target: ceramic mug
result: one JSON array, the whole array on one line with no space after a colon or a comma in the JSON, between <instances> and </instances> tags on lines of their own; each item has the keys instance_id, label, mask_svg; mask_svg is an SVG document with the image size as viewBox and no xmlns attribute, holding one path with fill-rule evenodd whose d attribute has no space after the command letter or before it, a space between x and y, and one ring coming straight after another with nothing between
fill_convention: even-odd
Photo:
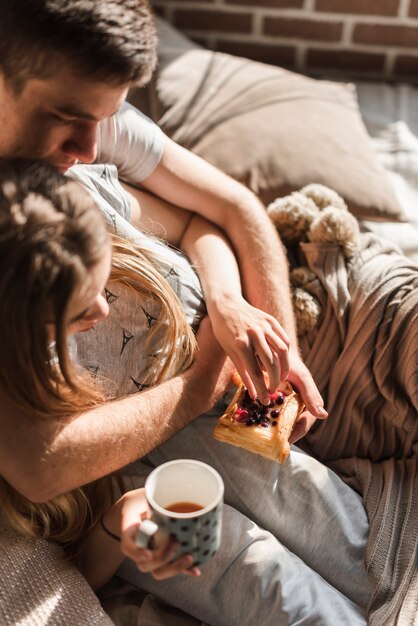
<instances>
[{"instance_id":1,"label":"ceramic mug","mask_svg":"<svg viewBox=\"0 0 418 626\"><path fill-rule=\"evenodd\" d=\"M151 519L141 522L136 538L137 546L145 548L150 547L150 541L153 537L157 545L171 537L180 544L173 561L184 554L191 554L194 559L193 565L199 566L210 560L216 553L220 545L221 535L224 483L218 472L210 466L200 461L188 459L179 459L162 464L152 471L145 482L145 493L151 512Z\"/></svg>"}]
</instances>

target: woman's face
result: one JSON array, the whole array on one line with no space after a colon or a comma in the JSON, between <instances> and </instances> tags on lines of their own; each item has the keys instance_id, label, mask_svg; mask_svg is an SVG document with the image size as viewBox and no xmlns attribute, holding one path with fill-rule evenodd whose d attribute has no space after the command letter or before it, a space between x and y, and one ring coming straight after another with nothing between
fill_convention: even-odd
<instances>
[{"instance_id":1,"label":"woman's face","mask_svg":"<svg viewBox=\"0 0 418 626\"><path fill-rule=\"evenodd\" d=\"M84 332L92 329L99 320L106 318L109 312L109 307L104 294L104 288L109 277L111 265L111 251L109 246L104 256L96 265L92 267L89 273L89 280L83 284L81 290L77 290L70 299L68 310L70 320L67 331L69 335L80 332Z\"/></svg>"}]
</instances>

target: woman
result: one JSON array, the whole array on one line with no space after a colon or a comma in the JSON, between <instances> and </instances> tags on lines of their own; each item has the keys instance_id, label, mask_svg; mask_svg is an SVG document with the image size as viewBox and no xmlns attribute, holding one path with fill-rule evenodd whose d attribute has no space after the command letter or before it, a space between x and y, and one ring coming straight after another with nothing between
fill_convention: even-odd
<instances>
[{"instance_id":1,"label":"woman","mask_svg":"<svg viewBox=\"0 0 418 626\"><path fill-rule=\"evenodd\" d=\"M148 299L152 299L160 314L152 332L156 333L163 327L163 344L154 366L155 383L190 365L195 347L195 339L173 291L154 266L150 258L135 245L110 238L101 214L88 194L77 183L68 180L48 166L24 161L14 161L0 165L0 264L3 269L0 287L2 299L2 355L0 359L0 396L3 410L18 411L39 420L56 420L57 428L74 414L104 401L105 397L100 384L87 372L73 364L69 339L73 334L90 330L109 313L109 307L103 292L112 271ZM94 588L101 586L124 559L119 546L109 535L103 513L112 527L120 528L120 518L127 510L138 520L146 514L147 509L142 489L123 496L112 506L115 497L111 479L107 477L45 503L32 503L17 492L1 477L1 514L5 522L25 535L50 539L62 544L70 556L77 556L80 567ZM158 552L138 551L144 561L150 561L157 578L181 572L198 575L196 568L186 572L193 560L191 555L161 569L170 560L176 547L173 542ZM137 554L133 535L123 537L124 549ZM100 554L106 554L108 561L98 560Z\"/></svg>"},{"instance_id":2,"label":"woman","mask_svg":"<svg viewBox=\"0 0 418 626\"><path fill-rule=\"evenodd\" d=\"M150 383L169 377L190 364L194 350L194 338L178 300L163 277L166 270L158 254L115 239L111 246L105 224L90 197L75 184L43 165L15 162L0 165L0 267L5 268L0 277L1 306L0 311L0 401L3 413L15 416L12 427L24 429L29 420L49 420L58 431L81 412L106 400L111 390L103 378L76 367L72 336L94 335L93 326L108 315L108 291L102 296L110 274L127 288L139 292L142 302L151 302L157 314L152 319L150 345L156 337L162 348L157 352L148 349L153 360ZM279 477L284 491L279 501L269 490L274 485L268 476L277 466L254 457L251 468L237 450L237 464L225 469L227 480L229 471L247 471L249 481L256 466L261 470L257 484L259 500L265 508L273 506L273 515L280 528L282 516L299 494L305 505L314 498L314 511L321 510L326 514L318 526L309 531L320 535L310 541L300 541L300 532L294 529L291 549L283 548L283 542L231 507L225 506L223 545L218 558L209 563L201 582L195 579L192 589L179 578L162 588L162 598L211 624L233 624L233 615L257 616L257 624L290 624L299 618L302 603L306 619L301 624L334 624L336 615L340 624L365 624L363 608L369 594L360 557L368 525L358 497L314 461L296 454L295 474L291 468ZM184 573L196 578L200 574L189 555L170 563L176 547L172 542L158 551L139 550L133 542L139 519L147 515L142 488L117 495L118 485L107 477L43 503L32 503L11 487L7 478L14 469L3 466L0 490L2 522L23 534L58 541L76 562L94 590L100 588L128 555L136 564L135 572L152 573L157 580ZM310 553L310 545L317 546L328 521L329 499L326 491L333 486L345 494L340 506L336 501L331 521L335 534L332 550L341 548L349 576L340 576L340 588L356 574L355 603L323 579L319 572L293 553L298 547ZM148 590L150 577L135 579L135 584ZM316 557L312 559L325 570L329 559ZM299 592L301 579L307 592L301 602ZM297 505L293 522L300 520L300 509ZM231 583L238 593L230 595ZM320 468L319 481L314 477ZM236 574L241 581L236 587Z\"/></svg>"}]
</instances>

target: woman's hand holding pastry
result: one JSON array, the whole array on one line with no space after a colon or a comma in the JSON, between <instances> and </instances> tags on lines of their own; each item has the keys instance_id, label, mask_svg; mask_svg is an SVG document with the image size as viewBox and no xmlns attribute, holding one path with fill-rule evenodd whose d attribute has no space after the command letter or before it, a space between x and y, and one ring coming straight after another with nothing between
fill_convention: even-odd
<instances>
[{"instance_id":1,"label":"woman's hand holding pastry","mask_svg":"<svg viewBox=\"0 0 418 626\"><path fill-rule=\"evenodd\" d=\"M252 399L256 397L264 404L269 404L270 400L269 394L273 393L283 381L288 380L299 393L306 407L297 420L289 440L292 444L305 435L317 419L325 419L327 415L321 395L308 369L303 362L296 347L290 344L286 333L278 321L272 316L252 306L240 296L224 294L209 311L215 336L234 364Z\"/></svg>"},{"instance_id":2,"label":"woman's hand holding pastry","mask_svg":"<svg viewBox=\"0 0 418 626\"><path fill-rule=\"evenodd\" d=\"M233 362L239 374L251 397L258 397L262 403L268 404L270 400L269 393L273 393L282 381L286 380L289 370L289 340L287 334L277 320L272 316L250 305L243 297L231 295L218 301L216 307L209 311L214 332L217 339Z\"/></svg>"}]
</instances>

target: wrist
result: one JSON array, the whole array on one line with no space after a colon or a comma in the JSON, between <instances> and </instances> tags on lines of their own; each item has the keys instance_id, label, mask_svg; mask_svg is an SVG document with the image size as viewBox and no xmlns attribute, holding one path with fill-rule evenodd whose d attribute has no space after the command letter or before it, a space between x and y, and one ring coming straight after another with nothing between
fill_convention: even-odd
<instances>
[{"instance_id":1,"label":"wrist","mask_svg":"<svg viewBox=\"0 0 418 626\"><path fill-rule=\"evenodd\" d=\"M212 320L213 316L219 315L223 317L228 314L231 310L235 312L244 299L241 292L236 292L229 290L225 291L219 291L211 297L205 297L205 301L209 316Z\"/></svg>"},{"instance_id":2,"label":"wrist","mask_svg":"<svg viewBox=\"0 0 418 626\"><path fill-rule=\"evenodd\" d=\"M202 414L211 408L211 406L207 397L207 390L208 386L204 384L205 378L205 374L196 362L185 372L182 375L184 386L183 395L187 400L187 416L189 421Z\"/></svg>"},{"instance_id":3,"label":"wrist","mask_svg":"<svg viewBox=\"0 0 418 626\"><path fill-rule=\"evenodd\" d=\"M290 337L290 342L288 350L290 359L291 358L301 360L301 356L298 343L296 339L292 340L292 337Z\"/></svg>"},{"instance_id":4,"label":"wrist","mask_svg":"<svg viewBox=\"0 0 418 626\"><path fill-rule=\"evenodd\" d=\"M187 399L187 410L189 417L189 421L211 409L219 399L226 388L222 389L222 384L219 386L220 367L216 367L209 358L202 361L196 360L192 367L184 373L184 395Z\"/></svg>"},{"instance_id":5,"label":"wrist","mask_svg":"<svg viewBox=\"0 0 418 626\"><path fill-rule=\"evenodd\" d=\"M122 504L121 499L111 506L101 515L100 522L101 527L104 532L116 540L120 540L121 528L121 508Z\"/></svg>"}]
</instances>

